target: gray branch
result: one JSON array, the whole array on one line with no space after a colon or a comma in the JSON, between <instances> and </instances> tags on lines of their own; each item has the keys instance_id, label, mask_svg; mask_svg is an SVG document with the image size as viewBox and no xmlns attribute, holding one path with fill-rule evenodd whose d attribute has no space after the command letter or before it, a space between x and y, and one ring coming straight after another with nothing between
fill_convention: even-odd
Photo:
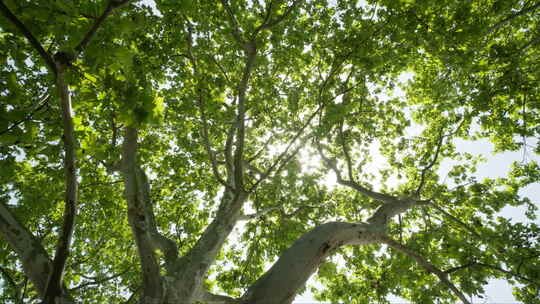
<instances>
[{"instance_id":1,"label":"gray branch","mask_svg":"<svg viewBox=\"0 0 540 304\"><path fill-rule=\"evenodd\" d=\"M455 295L462 301L466 304L472 304L467 298L448 278L448 274L442 271L429 262L426 258L412 250L401 244L389 238L384 238L383 242L389 246L402 252L413 259L428 272L437 276L441 282L445 284L448 288L452 290Z\"/></svg>"}]
</instances>

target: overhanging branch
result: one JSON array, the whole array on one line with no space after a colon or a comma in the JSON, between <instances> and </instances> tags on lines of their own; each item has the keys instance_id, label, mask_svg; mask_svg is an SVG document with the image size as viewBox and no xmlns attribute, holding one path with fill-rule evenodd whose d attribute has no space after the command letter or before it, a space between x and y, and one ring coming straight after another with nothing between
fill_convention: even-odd
<instances>
[{"instance_id":1,"label":"overhanging branch","mask_svg":"<svg viewBox=\"0 0 540 304\"><path fill-rule=\"evenodd\" d=\"M511 14L506 18L500 21L488 29L488 33L492 33L505 24L520 16L524 15L530 12L532 12L540 7L540 2L537 3L529 7L524 8L521 10L512 14Z\"/></svg>"},{"instance_id":2,"label":"overhanging branch","mask_svg":"<svg viewBox=\"0 0 540 304\"><path fill-rule=\"evenodd\" d=\"M448 278L448 274L442 271L429 262L426 258L412 250L388 237L387 237L382 240L382 242L395 249L402 252L413 259L428 272L433 274L437 276L441 282L445 284L463 303L468 304L472 304L467 298Z\"/></svg>"},{"instance_id":3,"label":"overhanging branch","mask_svg":"<svg viewBox=\"0 0 540 304\"><path fill-rule=\"evenodd\" d=\"M281 255L274 265L253 284L243 296L241 303L267 303L267 299L272 299L272 303L291 303L297 292L325 259L332 254L340 247L346 245L366 245L380 242L381 234L377 231L372 230L373 226L363 223L330 222L320 225L305 233L290 247Z\"/></svg>"},{"instance_id":4,"label":"overhanging branch","mask_svg":"<svg viewBox=\"0 0 540 304\"><path fill-rule=\"evenodd\" d=\"M84 50L99 28L103 23L108 16L112 13L114 9L119 8L126 4L131 0L109 0L105 9L103 13L99 16L83 38L75 48L75 57Z\"/></svg>"},{"instance_id":5,"label":"overhanging branch","mask_svg":"<svg viewBox=\"0 0 540 304\"><path fill-rule=\"evenodd\" d=\"M273 4L273 1L270 1L269 5L267 6L266 11L265 17L261 25L257 27L254 31L252 35L252 37L256 37L260 31L265 30L263 29L268 29L280 23L288 17L291 13L298 5L298 4L302 2L302 0L295 0L292 5L288 7L284 13L280 15L273 19L270 19L271 12Z\"/></svg>"},{"instance_id":6,"label":"overhanging branch","mask_svg":"<svg viewBox=\"0 0 540 304\"><path fill-rule=\"evenodd\" d=\"M243 47L245 42L242 38L242 37L239 24L227 0L220 0L221 3L224 7L227 15L231 23L232 30L232 34L236 42L242 47Z\"/></svg>"},{"instance_id":7,"label":"overhanging branch","mask_svg":"<svg viewBox=\"0 0 540 304\"><path fill-rule=\"evenodd\" d=\"M46 106L50 99L50 95L48 93L41 97L36 107L29 112L24 119L22 119L14 123L9 127L4 130L0 131L0 135L1 135L10 131L22 123L31 119L32 115L40 110L45 106Z\"/></svg>"},{"instance_id":8,"label":"overhanging branch","mask_svg":"<svg viewBox=\"0 0 540 304\"><path fill-rule=\"evenodd\" d=\"M51 55L44 49L42 45L35 37L25 25L16 17L2 1L0 1L0 9L2 13L14 26L18 28L33 47L37 50L39 54L45 62L48 68L55 74L57 73L56 66L54 61Z\"/></svg>"},{"instance_id":9,"label":"overhanging branch","mask_svg":"<svg viewBox=\"0 0 540 304\"><path fill-rule=\"evenodd\" d=\"M531 279L520 274L512 271L507 270L501 267L477 261L473 261L468 263L445 270L444 273L448 274L465 269L473 267L482 267L491 269L496 271L501 272L510 276L521 280L535 285L540 287L540 281Z\"/></svg>"},{"instance_id":10,"label":"overhanging branch","mask_svg":"<svg viewBox=\"0 0 540 304\"><path fill-rule=\"evenodd\" d=\"M0 201L0 235L1 239L7 242L16 253L22 264L25 274L32 282L40 295L43 296L45 293L47 281L51 268L51 262L46 251L43 247L37 240L34 235L27 230L13 215L5 204L5 201Z\"/></svg>"},{"instance_id":11,"label":"overhanging branch","mask_svg":"<svg viewBox=\"0 0 540 304\"><path fill-rule=\"evenodd\" d=\"M337 161L334 159L330 159L324 154L322 146L319 143L318 148L319 154L325 163L329 168L333 170L336 175L337 182L342 185L349 187L355 190L368 197L384 203L390 203L395 202L400 200L400 198L390 195L374 191L367 188L354 181L350 180L344 180L339 169L337 166Z\"/></svg>"}]
</instances>

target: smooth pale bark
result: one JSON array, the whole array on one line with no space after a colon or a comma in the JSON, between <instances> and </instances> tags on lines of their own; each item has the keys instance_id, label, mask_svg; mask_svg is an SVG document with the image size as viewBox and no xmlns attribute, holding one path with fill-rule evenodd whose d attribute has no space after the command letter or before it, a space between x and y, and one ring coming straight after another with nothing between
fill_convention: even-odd
<instances>
[{"instance_id":1,"label":"smooth pale bark","mask_svg":"<svg viewBox=\"0 0 540 304\"><path fill-rule=\"evenodd\" d=\"M294 300L297 290L303 286L308 279L323 261L328 256L337 248L344 245L361 245L379 243L385 238L385 231L389 220L395 216L417 206L425 204L427 202L411 199L401 199L393 198L381 205L365 223L350 223L334 222L321 225L306 233L281 255L277 262L261 277L253 284L242 298L242 303L257 304L275 304L290 303Z\"/></svg>"},{"instance_id":2,"label":"smooth pale bark","mask_svg":"<svg viewBox=\"0 0 540 304\"><path fill-rule=\"evenodd\" d=\"M306 233L281 255L277 262L260 278L252 285L242 299L242 303L259 304L280 304L291 303L294 299L299 288L303 286L308 279L316 270L321 263L339 247L345 245L362 245L380 242L382 235L378 226L361 223L354 223L332 222L321 225Z\"/></svg>"},{"instance_id":3,"label":"smooth pale bark","mask_svg":"<svg viewBox=\"0 0 540 304\"><path fill-rule=\"evenodd\" d=\"M141 185L138 184L136 159L137 145L137 130L132 127L126 127L123 151L123 170L125 190L125 195L128 207L128 219L135 241L141 263L142 273L142 282L143 286L142 291L141 303L161 303L163 295L163 291L160 273L160 267L155 255L151 240L148 233L147 217L146 210L144 203L141 199L140 192Z\"/></svg>"},{"instance_id":4,"label":"smooth pale bark","mask_svg":"<svg viewBox=\"0 0 540 304\"><path fill-rule=\"evenodd\" d=\"M166 264L166 268L168 272L172 271L178 255L178 251L175 242L162 235L158 231L150 196L150 186L146 175L143 169L137 165L136 170L136 174L139 200L141 201L146 221L146 233L151 242L154 251L158 250L163 253Z\"/></svg>"},{"instance_id":5,"label":"smooth pale bark","mask_svg":"<svg viewBox=\"0 0 540 304\"><path fill-rule=\"evenodd\" d=\"M219 295L212 294L206 291L201 299L203 303L214 304L240 304L240 300L239 299L235 299L227 296Z\"/></svg>"},{"instance_id":6,"label":"smooth pale bark","mask_svg":"<svg viewBox=\"0 0 540 304\"><path fill-rule=\"evenodd\" d=\"M70 249L71 241L75 224L75 220L77 211L78 189L76 159L76 143L74 133L73 112L72 114L71 100L68 86L65 81L65 70L66 66L62 64L57 64L56 85L60 101L62 111L63 131L64 165L64 177L65 183L64 206L63 223L57 244L51 272L48 282L44 298L44 303L54 303L56 297L62 297L63 291L63 279L64 271Z\"/></svg>"},{"instance_id":7,"label":"smooth pale bark","mask_svg":"<svg viewBox=\"0 0 540 304\"><path fill-rule=\"evenodd\" d=\"M203 289L203 281L209 268L214 262L219 251L232 231L241 214L241 208L247 197L245 192L236 193L226 190L222 199L217 215L205 231L194 247L184 257L180 258L177 264L177 275L175 279L174 286L175 300L190 302L203 299L205 291Z\"/></svg>"},{"instance_id":8,"label":"smooth pale bark","mask_svg":"<svg viewBox=\"0 0 540 304\"><path fill-rule=\"evenodd\" d=\"M51 269L51 260L39 241L14 217L4 202L0 202L0 235L2 239L6 241L17 254L21 261L25 273L34 285L41 297L44 296L47 282Z\"/></svg>"}]
</instances>

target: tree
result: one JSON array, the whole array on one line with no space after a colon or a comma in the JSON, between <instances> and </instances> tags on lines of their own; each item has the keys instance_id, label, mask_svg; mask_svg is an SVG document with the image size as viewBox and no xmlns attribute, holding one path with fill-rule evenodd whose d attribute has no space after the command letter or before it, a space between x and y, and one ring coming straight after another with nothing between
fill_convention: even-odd
<instances>
[{"instance_id":1,"label":"tree","mask_svg":"<svg viewBox=\"0 0 540 304\"><path fill-rule=\"evenodd\" d=\"M540 149L534 140L540 134L538 93L539 61L537 4L526 1L314 1L155 1L157 13L143 2L120 0L67 2L46 0L30 1L0 1L1 84L0 129L0 216L2 300L14 303L183 303L208 302L235 303L291 303L313 273L328 287L316 295L323 300L355 302L384 301L387 294L396 294L414 302L469 303L469 295L481 295L488 278L504 278L516 286L516 297L527 303L540 303L539 246L536 205L519 192L540 179L535 161L516 163L506 178L478 180L472 176L479 159L455 150L455 140L490 138L499 151ZM504 206L526 206L529 222L514 224L499 213ZM457 162L446 178L436 170L445 159ZM383 98L399 84L408 92L405 97ZM401 84L398 78L406 72L415 74L411 81ZM329 176L336 176L337 186L327 185Z\"/></svg>"}]
</instances>

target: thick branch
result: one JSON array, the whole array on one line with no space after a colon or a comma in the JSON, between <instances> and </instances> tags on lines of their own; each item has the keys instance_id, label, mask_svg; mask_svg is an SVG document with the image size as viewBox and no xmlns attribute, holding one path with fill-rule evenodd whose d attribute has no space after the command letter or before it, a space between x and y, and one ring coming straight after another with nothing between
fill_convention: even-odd
<instances>
[{"instance_id":1,"label":"thick branch","mask_svg":"<svg viewBox=\"0 0 540 304\"><path fill-rule=\"evenodd\" d=\"M220 0L226 11L231 23L233 37L236 41L243 49L245 53L245 64L241 79L238 85L237 90L238 103L237 104L237 113L235 121L228 132L228 136L226 146L226 159L229 164L230 159L228 154L232 148L232 140L235 133L236 135L234 146L235 149L233 157L234 171L234 176L233 180L235 189L242 191L244 190L243 180L244 172L243 164L244 160L245 128L246 104L246 95L251 74L254 67L257 53L256 43L254 38L249 41L244 41L241 36L239 24L227 0Z\"/></svg>"},{"instance_id":2,"label":"thick branch","mask_svg":"<svg viewBox=\"0 0 540 304\"><path fill-rule=\"evenodd\" d=\"M155 303L151 301L161 301L164 295L159 263L156 254L159 251L163 253L167 273L171 274L175 272L174 267L179 254L175 243L171 240L158 232L150 197L150 186L146 175L144 171L137 163L137 130L133 127L127 127L126 131L123 155L123 168L126 192L125 190L126 199L128 204L128 218L137 246L141 262L143 279L143 293L142 298L144 303Z\"/></svg>"},{"instance_id":3,"label":"thick branch","mask_svg":"<svg viewBox=\"0 0 540 304\"><path fill-rule=\"evenodd\" d=\"M246 61L242 77L238 87L238 105L236 121L236 136L234 156L234 185L237 190L244 189L243 181L244 171L243 164L244 158L245 130L246 102L246 92L248 87L248 83L255 63L256 53L256 47L254 42L246 43Z\"/></svg>"},{"instance_id":4,"label":"thick branch","mask_svg":"<svg viewBox=\"0 0 540 304\"><path fill-rule=\"evenodd\" d=\"M16 17L2 1L0 1L0 9L2 13L14 26L18 28L33 47L37 50L39 54L45 62L49 69L56 75L56 66L52 57L43 47L42 45L35 37L25 25Z\"/></svg>"},{"instance_id":5,"label":"thick branch","mask_svg":"<svg viewBox=\"0 0 540 304\"><path fill-rule=\"evenodd\" d=\"M75 224L75 219L77 211L78 189L76 159L76 145L70 95L69 90L64 78L65 75L64 66L57 65L57 71L56 84L61 105L63 123L64 161L65 189L63 223L57 244L52 266L53 266L47 285L46 293L44 298L46 303L54 303L54 299L62 294L63 276L66 263L70 250L71 240Z\"/></svg>"},{"instance_id":6,"label":"thick branch","mask_svg":"<svg viewBox=\"0 0 540 304\"><path fill-rule=\"evenodd\" d=\"M51 262L46 251L40 243L12 214L4 202L0 202L0 237L7 242L16 253L21 261L25 274L32 281L41 297L45 294L47 281L51 268Z\"/></svg>"},{"instance_id":7,"label":"thick branch","mask_svg":"<svg viewBox=\"0 0 540 304\"><path fill-rule=\"evenodd\" d=\"M216 216L206 229L195 245L183 258L179 259L176 268L181 270L178 280L181 286L177 286L182 300L188 302L196 299L203 294L203 281L209 268L213 263L219 251L232 231L241 214L241 209L247 197L247 193L226 188L224 193Z\"/></svg>"},{"instance_id":8,"label":"thick branch","mask_svg":"<svg viewBox=\"0 0 540 304\"><path fill-rule=\"evenodd\" d=\"M540 2L537 3L529 7L523 9L510 15L506 18L500 21L488 29L488 33L492 33L493 32L505 24L520 16L524 15L535 10L540 7Z\"/></svg>"},{"instance_id":9,"label":"thick branch","mask_svg":"<svg viewBox=\"0 0 540 304\"><path fill-rule=\"evenodd\" d=\"M109 0L106 8L103 13L99 16L80 42L75 48L76 56L82 52L86 47L106 18L112 13L114 9L118 8L128 3L131 0Z\"/></svg>"},{"instance_id":10,"label":"thick branch","mask_svg":"<svg viewBox=\"0 0 540 304\"><path fill-rule=\"evenodd\" d=\"M150 186L146 175L143 169L137 166L136 175L137 173L137 185L139 192L138 194L141 202L143 203L143 210L146 221L147 233L154 251L159 250L164 254L166 265L168 270L171 270L171 268L175 262L178 256L178 251L175 242L164 236L158 231L150 196Z\"/></svg>"},{"instance_id":11,"label":"thick branch","mask_svg":"<svg viewBox=\"0 0 540 304\"><path fill-rule=\"evenodd\" d=\"M380 225L386 227L388 220L395 216L405 212L412 208L428 204L427 201L416 200L411 198L406 198L404 199L400 199L390 202L388 202L378 207L374 213L367 221L368 223L373 224Z\"/></svg>"},{"instance_id":12,"label":"thick branch","mask_svg":"<svg viewBox=\"0 0 540 304\"><path fill-rule=\"evenodd\" d=\"M415 260L418 264L422 266L426 271L435 275L439 278L441 282L445 284L448 288L452 290L455 295L464 303L471 304L466 297L448 278L448 274L442 271L429 262L426 258L401 244L389 238L384 238L383 242L389 246L398 250L404 253Z\"/></svg>"},{"instance_id":13,"label":"thick branch","mask_svg":"<svg viewBox=\"0 0 540 304\"><path fill-rule=\"evenodd\" d=\"M227 0L220 0L220 1L224 7L227 15L230 20L232 29L232 33L235 40L239 45L243 47L245 43L245 41L243 40L238 22Z\"/></svg>"},{"instance_id":14,"label":"thick branch","mask_svg":"<svg viewBox=\"0 0 540 304\"><path fill-rule=\"evenodd\" d=\"M400 200L400 198L390 195L373 191L365 187L354 181L350 180L344 180L341 175L341 173L336 163L335 159L330 159L324 154L321 146L319 144L318 150L321 157L327 166L333 170L336 175L337 182L342 185L349 187L370 198L380 201L384 203L390 203L395 202Z\"/></svg>"},{"instance_id":15,"label":"thick branch","mask_svg":"<svg viewBox=\"0 0 540 304\"><path fill-rule=\"evenodd\" d=\"M292 302L299 288L303 286L307 280L324 260L342 245L360 245L378 243L382 235L378 231L371 229L375 226L362 223L354 224L355 223L332 222L317 227L306 233L281 255L277 262L262 276L253 284L242 298L242 303L257 304L261 303L268 304L283 304Z\"/></svg>"},{"instance_id":16,"label":"thick branch","mask_svg":"<svg viewBox=\"0 0 540 304\"><path fill-rule=\"evenodd\" d=\"M148 233L149 229L147 225L148 221L146 217L145 207L140 195L141 191L137 171L136 155L137 151L137 130L133 127L127 127L125 133L123 152L123 169L125 189L125 194L128 207L128 220L137 246L139 257L141 262L143 291L142 302L155 303L160 302L162 298L162 290L160 274L160 267L154 253L154 247Z\"/></svg>"}]
</instances>

